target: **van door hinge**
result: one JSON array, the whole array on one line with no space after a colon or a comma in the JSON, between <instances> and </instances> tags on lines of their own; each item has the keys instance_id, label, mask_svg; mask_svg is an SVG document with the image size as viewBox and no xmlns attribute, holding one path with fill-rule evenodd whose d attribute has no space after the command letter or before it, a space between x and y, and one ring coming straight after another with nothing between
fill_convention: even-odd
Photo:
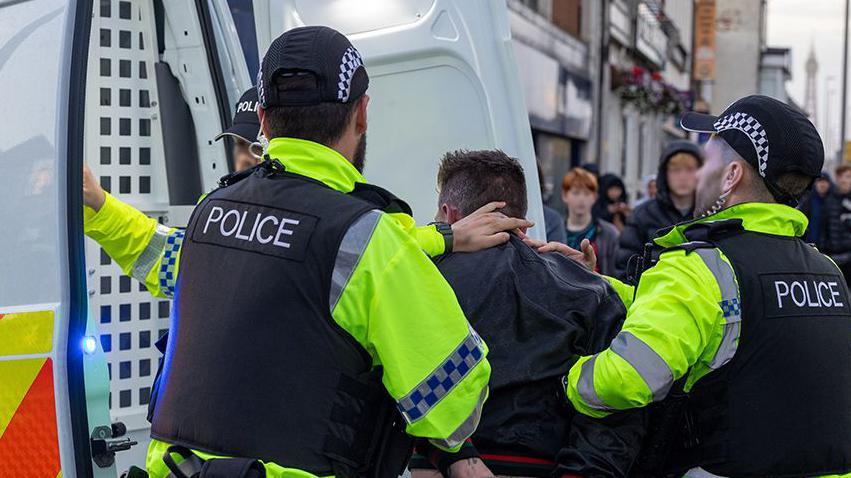
<instances>
[{"instance_id":1,"label":"van door hinge","mask_svg":"<svg viewBox=\"0 0 851 478\"><path fill-rule=\"evenodd\" d=\"M93 430L91 438L91 445L92 457L97 466L101 468L110 467L115 463L115 452L128 450L139 442L134 441L127 437L123 437L126 433L126 426L121 422L116 422L108 426L98 426Z\"/></svg>"}]
</instances>

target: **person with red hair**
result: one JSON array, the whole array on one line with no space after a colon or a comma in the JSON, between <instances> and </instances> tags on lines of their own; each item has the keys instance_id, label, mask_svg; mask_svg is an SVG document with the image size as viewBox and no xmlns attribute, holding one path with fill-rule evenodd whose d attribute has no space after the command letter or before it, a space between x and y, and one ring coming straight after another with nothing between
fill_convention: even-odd
<instances>
[{"instance_id":1,"label":"person with red hair","mask_svg":"<svg viewBox=\"0 0 851 478\"><path fill-rule=\"evenodd\" d=\"M562 182L562 198L565 204L567 212L565 225L566 229L567 245L573 249L580 250L582 245L585 241L589 241L597 256L597 262L595 271L607 275L615 274L615 260L617 256L619 231L613 224L602 219L595 219L592 210L598 195L598 184L597 179L593 174L582 168L574 168L565 175Z\"/></svg>"}]
</instances>

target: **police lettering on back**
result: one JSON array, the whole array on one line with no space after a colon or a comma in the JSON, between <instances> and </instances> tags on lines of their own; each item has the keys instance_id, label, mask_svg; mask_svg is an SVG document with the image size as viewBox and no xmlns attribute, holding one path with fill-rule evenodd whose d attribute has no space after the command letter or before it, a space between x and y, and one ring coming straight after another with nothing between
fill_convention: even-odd
<instances>
[{"instance_id":1,"label":"police lettering on back","mask_svg":"<svg viewBox=\"0 0 851 478\"><path fill-rule=\"evenodd\" d=\"M792 281L774 280L778 308L791 307L809 307L814 308L829 307L841 308L845 307L841 294L842 287L838 281L804 280Z\"/></svg>"},{"instance_id":2,"label":"police lettering on back","mask_svg":"<svg viewBox=\"0 0 851 478\"><path fill-rule=\"evenodd\" d=\"M293 260L302 260L307 246L318 219L310 215L293 211L267 207L253 204L214 198L207 201L192 229L190 237L192 241L232 249L238 249Z\"/></svg>"},{"instance_id":3,"label":"police lettering on back","mask_svg":"<svg viewBox=\"0 0 851 478\"><path fill-rule=\"evenodd\" d=\"M273 215L264 215L260 212L252 213L253 218L247 222L254 223L250 226L250 232L246 233L246 220L249 216L249 211L245 210L229 209L225 211L223 207L213 206L210 211L205 223L203 234L207 234L211 225L218 225L218 232L224 237L232 237L239 240L251 242L255 240L261 244L267 244L271 242L276 247L290 248L291 244L282 240L282 237L290 236L294 233L291 228L298 225L301 221L284 217L277 217Z\"/></svg>"}]
</instances>

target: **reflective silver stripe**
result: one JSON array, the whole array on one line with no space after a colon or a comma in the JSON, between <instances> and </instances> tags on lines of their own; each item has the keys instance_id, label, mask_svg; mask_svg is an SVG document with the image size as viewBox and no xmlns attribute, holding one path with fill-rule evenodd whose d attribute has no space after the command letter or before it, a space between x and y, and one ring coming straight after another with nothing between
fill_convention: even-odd
<instances>
[{"instance_id":1,"label":"reflective silver stripe","mask_svg":"<svg viewBox=\"0 0 851 478\"><path fill-rule=\"evenodd\" d=\"M330 311L333 312L367 245L381 217L381 211L372 210L360 217L349 229L345 234L338 250L333 271L329 297Z\"/></svg>"},{"instance_id":2,"label":"reflective silver stripe","mask_svg":"<svg viewBox=\"0 0 851 478\"><path fill-rule=\"evenodd\" d=\"M721 258L721 252L717 249L699 249L695 251L701 258L714 277L721 294L721 300L719 306L722 310L725 322L723 337L715 356L709 366L713 369L717 369L729 362L736 353L741 325L741 303L738 285L735 278L735 273L731 266Z\"/></svg>"},{"instance_id":3,"label":"reflective silver stripe","mask_svg":"<svg viewBox=\"0 0 851 478\"><path fill-rule=\"evenodd\" d=\"M577 391L580 396L586 405L596 410L605 411L613 411L613 409L605 405L596 393L594 386L594 365L598 355L594 355L582 365L579 378L577 384Z\"/></svg>"},{"instance_id":4,"label":"reflective silver stripe","mask_svg":"<svg viewBox=\"0 0 851 478\"><path fill-rule=\"evenodd\" d=\"M145 282L147 277L159 258L162 256L166 243L167 238L170 233L170 229L162 224L158 224L153 234L145 248L135 261L129 275L133 278L143 283Z\"/></svg>"},{"instance_id":5,"label":"reflective silver stripe","mask_svg":"<svg viewBox=\"0 0 851 478\"><path fill-rule=\"evenodd\" d=\"M487 396L488 387L485 387L481 393L478 401L472 412L459 427L444 440L431 440L432 443L445 448L452 448L461 444L474 433L480 421L483 404Z\"/></svg>"},{"instance_id":6,"label":"reflective silver stripe","mask_svg":"<svg viewBox=\"0 0 851 478\"><path fill-rule=\"evenodd\" d=\"M616 336L611 345L610 350L625 360L632 366L645 382L653 395L653 401L659 401L665 398L673 382L673 376L669 366L655 350L629 332L623 331Z\"/></svg>"}]
</instances>

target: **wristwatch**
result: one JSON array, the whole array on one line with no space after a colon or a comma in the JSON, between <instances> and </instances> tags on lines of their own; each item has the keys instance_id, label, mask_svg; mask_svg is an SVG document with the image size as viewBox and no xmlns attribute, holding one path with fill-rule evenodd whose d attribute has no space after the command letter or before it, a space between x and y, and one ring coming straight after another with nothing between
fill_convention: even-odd
<instances>
[{"instance_id":1,"label":"wristwatch","mask_svg":"<svg viewBox=\"0 0 851 478\"><path fill-rule=\"evenodd\" d=\"M454 241L454 237L451 225L443 222L433 222L429 225L434 225L436 230L443 236L444 240L444 254L452 252L453 248Z\"/></svg>"}]
</instances>

